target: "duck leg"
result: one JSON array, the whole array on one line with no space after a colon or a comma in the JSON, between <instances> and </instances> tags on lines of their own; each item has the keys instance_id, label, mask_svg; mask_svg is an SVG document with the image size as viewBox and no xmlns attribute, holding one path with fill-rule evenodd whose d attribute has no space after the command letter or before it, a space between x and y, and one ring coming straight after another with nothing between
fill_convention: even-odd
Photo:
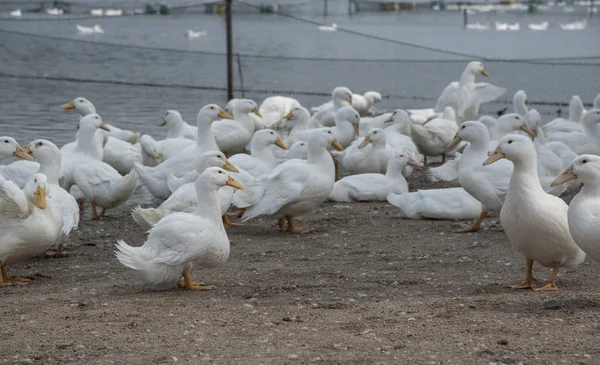
<instances>
[{"instance_id":1,"label":"duck leg","mask_svg":"<svg viewBox=\"0 0 600 365\"><path fill-rule=\"evenodd\" d=\"M442 163L443 165L446 161L446 153L443 153L442 156Z\"/></svg>"},{"instance_id":2,"label":"duck leg","mask_svg":"<svg viewBox=\"0 0 600 365\"><path fill-rule=\"evenodd\" d=\"M471 226L466 229L454 231L457 233L462 233L473 232L478 231L482 222L487 216L487 212L482 211L479 216L473 223Z\"/></svg>"},{"instance_id":3,"label":"duck leg","mask_svg":"<svg viewBox=\"0 0 600 365\"><path fill-rule=\"evenodd\" d=\"M64 243L60 243L56 252L54 256L55 257L62 257L64 253Z\"/></svg>"},{"instance_id":4,"label":"duck leg","mask_svg":"<svg viewBox=\"0 0 600 365\"><path fill-rule=\"evenodd\" d=\"M105 216L106 208L103 208L100 214L100 218L103 218Z\"/></svg>"},{"instance_id":5,"label":"duck leg","mask_svg":"<svg viewBox=\"0 0 600 365\"><path fill-rule=\"evenodd\" d=\"M84 199L82 199L78 201L78 203L80 214L83 214L84 212L84 201L85 203Z\"/></svg>"},{"instance_id":6,"label":"duck leg","mask_svg":"<svg viewBox=\"0 0 600 365\"><path fill-rule=\"evenodd\" d=\"M294 224L293 219L290 215L286 216L287 222L287 228L288 232L293 233L297 233L301 234L310 232L312 230L308 229L305 230L298 227Z\"/></svg>"},{"instance_id":7,"label":"duck leg","mask_svg":"<svg viewBox=\"0 0 600 365\"><path fill-rule=\"evenodd\" d=\"M422 155L424 156L424 166L427 166L427 156L426 155Z\"/></svg>"},{"instance_id":8,"label":"duck leg","mask_svg":"<svg viewBox=\"0 0 600 365\"><path fill-rule=\"evenodd\" d=\"M91 220L100 220L100 217L97 212L96 203L94 199L92 202L92 212L93 214Z\"/></svg>"},{"instance_id":9,"label":"duck leg","mask_svg":"<svg viewBox=\"0 0 600 365\"><path fill-rule=\"evenodd\" d=\"M557 274L560 267L560 263L555 263L551 277L550 281L545 285L540 287L534 288L535 291L554 291L558 290L558 289L555 283Z\"/></svg>"},{"instance_id":10,"label":"duck leg","mask_svg":"<svg viewBox=\"0 0 600 365\"><path fill-rule=\"evenodd\" d=\"M0 286L6 286L16 284L20 285L24 285L29 284L32 280L33 279L25 278L11 278L9 277L3 264L0 261L0 274L1 272Z\"/></svg>"},{"instance_id":11,"label":"duck leg","mask_svg":"<svg viewBox=\"0 0 600 365\"><path fill-rule=\"evenodd\" d=\"M522 289L533 288L537 280L533 277L532 273L533 261L528 259L526 262L526 278L524 282L523 283L509 284L508 284L504 286L508 288L518 289Z\"/></svg>"},{"instance_id":12,"label":"duck leg","mask_svg":"<svg viewBox=\"0 0 600 365\"><path fill-rule=\"evenodd\" d=\"M336 181L341 179L341 168L339 162L337 158L334 158L335 174L335 179Z\"/></svg>"},{"instance_id":13,"label":"duck leg","mask_svg":"<svg viewBox=\"0 0 600 365\"><path fill-rule=\"evenodd\" d=\"M229 222L227 215L228 214L224 214L222 217L222 221L225 228L241 227L245 225L243 224L237 223L233 223Z\"/></svg>"},{"instance_id":14,"label":"duck leg","mask_svg":"<svg viewBox=\"0 0 600 365\"><path fill-rule=\"evenodd\" d=\"M183 288L187 289L196 290L210 290L215 288L215 286L213 285L203 285L206 283L200 282L193 282L188 268L183 269L183 277L184 281ZM179 287L179 282L178 285Z\"/></svg>"}]
</instances>

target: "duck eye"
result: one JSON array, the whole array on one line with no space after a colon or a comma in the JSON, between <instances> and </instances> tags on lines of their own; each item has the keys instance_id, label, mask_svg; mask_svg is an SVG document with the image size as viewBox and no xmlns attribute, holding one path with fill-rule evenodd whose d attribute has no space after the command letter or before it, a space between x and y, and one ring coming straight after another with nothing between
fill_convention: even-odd
<instances>
[{"instance_id":1,"label":"duck eye","mask_svg":"<svg viewBox=\"0 0 600 365\"><path fill-rule=\"evenodd\" d=\"M582 159L582 164L588 163L586 162L588 161L584 159L583 161Z\"/></svg>"},{"instance_id":2,"label":"duck eye","mask_svg":"<svg viewBox=\"0 0 600 365\"><path fill-rule=\"evenodd\" d=\"M271 132L269 133L272 135L275 133Z\"/></svg>"},{"instance_id":3,"label":"duck eye","mask_svg":"<svg viewBox=\"0 0 600 365\"><path fill-rule=\"evenodd\" d=\"M165 115L169 115L169 111L168 113L167 111Z\"/></svg>"},{"instance_id":4,"label":"duck eye","mask_svg":"<svg viewBox=\"0 0 600 365\"><path fill-rule=\"evenodd\" d=\"M462 129L465 129L466 127L467 126L462 126Z\"/></svg>"},{"instance_id":5,"label":"duck eye","mask_svg":"<svg viewBox=\"0 0 600 365\"><path fill-rule=\"evenodd\" d=\"M95 119L99 119L96 115Z\"/></svg>"},{"instance_id":6,"label":"duck eye","mask_svg":"<svg viewBox=\"0 0 600 365\"><path fill-rule=\"evenodd\" d=\"M9 143L9 141L7 140L5 140L5 143Z\"/></svg>"},{"instance_id":7,"label":"duck eye","mask_svg":"<svg viewBox=\"0 0 600 365\"><path fill-rule=\"evenodd\" d=\"M37 179L34 179L34 183L37 183Z\"/></svg>"},{"instance_id":8,"label":"duck eye","mask_svg":"<svg viewBox=\"0 0 600 365\"><path fill-rule=\"evenodd\" d=\"M222 171L217 171L221 174L222 174Z\"/></svg>"},{"instance_id":9,"label":"duck eye","mask_svg":"<svg viewBox=\"0 0 600 365\"><path fill-rule=\"evenodd\" d=\"M509 139L508 144L512 144L512 142L514 141L510 140Z\"/></svg>"}]
</instances>

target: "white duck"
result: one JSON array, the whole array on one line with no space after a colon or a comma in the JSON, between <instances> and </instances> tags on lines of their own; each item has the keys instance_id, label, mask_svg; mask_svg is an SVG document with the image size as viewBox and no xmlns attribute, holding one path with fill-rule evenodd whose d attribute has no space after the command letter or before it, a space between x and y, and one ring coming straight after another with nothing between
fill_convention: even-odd
<instances>
[{"instance_id":1,"label":"white duck","mask_svg":"<svg viewBox=\"0 0 600 365\"><path fill-rule=\"evenodd\" d=\"M259 110L258 112L253 111L247 114L252 121L254 126L254 131L260 130L266 128L266 127ZM235 98L228 101L226 105L224 110L229 114L234 115L235 111L235 106L238 101L245 102L250 99L239 99Z\"/></svg>"},{"instance_id":2,"label":"white duck","mask_svg":"<svg viewBox=\"0 0 600 365\"><path fill-rule=\"evenodd\" d=\"M250 155L246 154L236 154L230 157L230 162L235 166L241 168L246 171L252 176L257 177L269 172L276 166L276 159L268 146L275 145L283 150L287 150L287 147L274 131L270 129L264 129L254 133L251 142Z\"/></svg>"},{"instance_id":3,"label":"white duck","mask_svg":"<svg viewBox=\"0 0 600 365\"><path fill-rule=\"evenodd\" d=\"M513 105L514 113L516 113L520 115L521 116L525 116L525 115L528 111L527 103L528 104L529 104L529 100L528 100L526 92L523 90L519 90L514 94L513 99Z\"/></svg>"},{"instance_id":4,"label":"white duck","mask_svg":"<svg viewBox=\"0 0 600 365\"><path fill-rule=\"evenodd\" d=\"M328 144L341 151L342 149L331 130L316 130L308 142L308 160L295 159L289 160L276 167L270 175L264 176L261 182L261 190L257 203L249 207L236 204L239 208L247 208L242 218L245 221L263 215L279 217L279 225L282 230L285 226L285 219L287 219L287 231L294 233L301 233L306 232L294 224L293 218L313 210L329 197L335 181L335 167L331 156L327 150Z\"/></svg>"},{"instance_id":5,"label":"white duck","mask_svg":"<svg viewBox=\"0 0 600 365\"><path fill-rule=\"evenodd\" d=\"M370 112L372 107L376 104L381 102L382 98L381 93L374 91L367 91L364 95L356 94L352 94L352 102L351 106L362 116L366 115Z\"/></svg>"},{"instance_id":6,"label":"white duck","mask_svg":"<svg viewBox=\"0 0 600 365\"><path fill-rule=\"evenodd\" d=\"M569 104L569 114L568 119L562 118L557 118L549 122L542 126L544 133L549 136L555 133L565 133L576 132L585 133L584 127L582 124L584 113L584 105L578 95L574 95Z\"/></svg>"},{"instance_id":7,"label":"white duck","mask_svg":"<svg viewBox=\"0 0 600 365\"><path fill-rule=\"evenodd\" d=\"M331 104L325 104L313 109L314 114L313 118L316 123L326 127L331 127L335 125L335 115L338 110L343 107L351 107L352 103L352 93L347 87L337 87L332 91Z\"/></svg>"},{"instance_id":8,"label":"white duck","mask_svg":"<svg viewBox=\"0 0 600 365\"><path fill-rule=\"evenodd\" d=\"M288 160L291 159L301 159L306 160L308 157L308 146L307 142L303 141L297 141L290 147L287 156Z\"/></svg>"},{"instance_id":9,"label":"white duck","mask_svg":"<svg viewBox=\"0 0 600 365\"><path fill-rule=\"evenodd\" d=\"M485 125L476 121L468 121L461 124L455 137L449 147L457 144L461 141L469 142L458 162L458 179L461 186L470 194L481 203L481 214L468 229L456 231L460 233L477 231L485 218L490 213L499 213L504 201L513 167L509 161L502 161L491 166L482 166L483 161L487 160L490 140L488 131Z\"/></svg>"},{"instance_id":10,"label":"white duck","mask_svg":"<svg viewBox=\"0 0 600 365\"><path fill-rule=\"evenodd\" d=\"M5 137L0 137L0 159L5 159L15 157L24 159L27 161L19 160L7 165L0 165L0 176L3 176L6 180L10 180L18 186L23 188L29 177L39 169L39 164L35 162L32 162L33 160L19 144L13 138L4 136Z\"/></svg>"},{"instance_id":11,"label":"white duck","mask_svg":"<svg viewBox=\"0 0 600 365\"><path fill-rule=\"evenodd\" d=\"M150 135L145 134L140 137L139 145L141 149L142 165L147 166L153 167L163 162L164 162L164 158L156 146L156 140Z\"/></svg>"},{"instance_id":12,"label":"white duck","mask_svg":"<svg viewBox=\"0 0 600 365\"><path fill-rule=\"evenodd\" d=\"M167 110L159 126L167 126L167 133L165 139L156 141L153 137L144 134L140 139L141 148L143 157L145 157L144 161L156 162L150 165L143 163L147 166L154 166L176 155L188 147L196 144L197 132L197 127L190 126L183 120L180 113L175 110ZM190 139L189 135L194 132L194 137Z\"/></svg>"},{"instance_id":13,"label":"white duck","mask_svg":"<svg viewBox=\"0 0 600 365\"><path fill-rule=\"evenodd\" d=\"M177 185L177 189L170 189L173 193L170 197L157 208L142 208L138 206L132 210L132 216L138 225L144 229L148 229L167 215L174 212L191 212L196 209L197 201L194 192L194 183L205 169L212 167L219 167L234 172L238 172L237 168L230 164L223 153L219 151L210 151L202 154L199 160L199 164L198 169L182 178L186 180ZM231 202L231 197L226 197L229 192L224 187L218 191L223 190L223 194L219 193L221 205L225 213L229 207Z\"/></svg>"},{"instance_id":14,"label":"white duck","mask_svg":"<svg viewBox=\"0 0 600 365\"><path fill-rule=\"evenodd\" d=\"M422 167L421 163L413 159L406 154L400 153L390 157L385 175L377 173L366 173L355 175L345 177L335 182L333 189L328 199L337 202L368 201L386 201L387 197L389 193L400 194L408 192L408 184L402 173L404 168L408 165L418 168Z\"/></svg>"},{"instance_id":15,"label":"white duck","mask_svg":"<svg viewBox=\"0 0 600 365\"><path fill-rule=\"evenodd\" d=\"M379 128L371 128L366 136L355 141L343 152L341 159L342 164L345 170L350 174L358 174L371 173L382 174L386 173L388 162L392 153L392 148L387 146L386 139L386 135L383 129Z\"/></svg>"},{"instance_id":16,"label":"white duck","mask_svg":"<svg viewBox=\"0 0 600 365\"><path fill-rule=\"evenodd\" d=\"M582 125L584 129L584 132L560 132L548 133L547 138L548 141L559 141L566 144L577 154L600 154L600 147L598 144L598 138L600 135L598 132L598 127L600 123L600 109L592 109L587 112L583 120Z\"/></svg>"},{"instance_id":17,"label":"white duck","mask_svg":"<svg viewBox=\"0 0 600 365\"><path fill-rule=\"evenodd\" d=\"M162 220L151 229L148 239L141 247L132 247L119 239L116 254L119 261L127 267L139 271L145 283L155 288L168 288L176 285L195 290L207 290L215 287L193 282L190 273L191 266L198 266L208 268L218 267L227 261L230 250L229 241L221 220L221 213L218 200L217 190L221 187L227 185L236 188L243 188L240 184L227 175L223 169L213 167L204 171L195 183L196 193L198 202L195 213L174 213ZM178 283L183 276L183 284Z\"/></svg>"},{"instance_id":18,"label":"white duck","mask_svg":"<svg viewBox=\"0 0 600 365\"><path fill-rule=\"evenodd\" d=\"M83 154L70 161L70 176L86 198L91 201L93 214L92 219L97 220L104 216L105 210L116 207L126 202L133 194L137 186L137 174L135 170L122 177L113 167L104 162L88 158ZM80 122L82 132L103 126L102 120L97 115L93 114L83 118ZM83 132L79 140L78 149L84 138ZM98 215L96 207L102 208L102 213Z\"/></svg>"},{"instance_id":19,"label":"white duck","mask_svg":"<svg viewBox=\"0 0 600 365\"><path fill-rule=\"evenodd\" d=\"M486 83L475 83L475 79L476 75L481 74L487 77L489 75L481 62L475 61L469 63L463 72L459 82L452 82L444 89L437 102L434 111L438 113L443 111L445 107L450 106L454 109L459 121L477 119L480 105L495 100L504 94L505 89Z\"/></svg>"},{"instance_id":20,"label":"white duck","mask_svg":"<svg viewBox=\"0 0 600 365\"><path fill-rule=\"evenodd\" d=\"M600 157L596 155L582 155L575 158L566 170L553 183L553 185L560 185L575 180L583 183L583 188L571 201L568 208L568 222L571 235L576 244L587 254L595 260L600 262L600 242L597 237L600 237L600 220L597 213L600 207Z\"/></svg>"},{"instance_id":21,"label":"white duck","mask_svg":"<svg viewBox=\"0 0 600 365\"><path fill-rule=\"evenodd\" d=\"M195 170L198 166L199 158L204 152L213 151L219 151L215 138L211 132L211 124L219 118L233 119L234 118L214 104L210 104L203 107L199 112L197 118L198 135L195 145L189 146L179 153L155 167L143 166L139 164L135 164L135 168L139 175L140 179L153 195L160 198L165 199L169 197L171 193L167 183L168 176L172 174L176 177L180 177L191 171Z\"/></svg>"},{"instance_id":22,"label":"white duck","mask_svg":"<svg viewBox=\"0 0 600 365\"><path fill-rule=\"evenodd\" d=\"M450 107L444 108L444 114L443 118L435 118L422 125L412 122L409 124L413 140L421 152L425 157L425 165L427 162L427 156L437 156L442 155L442 163L445 163L447 147L449 143L457 132L458 127L455 121L454 110Z\"/></svg>"},{"instance_id":23,"label":"white duck","mask_svg":"<svg viewBox=\"0 0 600 365\"><path fill-rule=\"evenodd\" d=\"M457 220L474 219L481 213L481 204L462 188L458 188L430 189L407 193L397 194L389 193L387 197L387 201L398 208L401 217L411 219L426 219Z\"/></svg>"},{"instance_id":24,"label":"white duck","mask_svg":"<svg viewBox=\"0 0 600 365\"><path fill-rule=\"evenodd\" d=\"M183 138L193 140L195 141L197 138L197 126L191 125L184 121L180 113L176 110L167 110L163 119L163 120L159 126L167 126L167 134L165 139L178 139Z\"/></svg>"},{"instance_id":25,"label":"white duck","mask_svg":"<svg viewBox=\"0 0 600 365\"><path fill-rule=\"evenodd\" d=\"M61 169L61 155L57 146L51 142L43 139L33 140L27 147L26 150L40 166L38 173L44 174L47 178L46 195L57 204L60 210L63 223L60 238L57 242L58 246L55 256L61 256L63 252L64 244L68 238L71 231L77 229L80 217L79 212L79 207L75 198L59 185L59 180Z\"/></svg>"},{"instance_id":26,"label":"white duck","mask_svg":"<svg viewBox=\"0 0 600 365\"><path fill-rule=\"evenodd\" d=\"M281 96L273 96L265 99L261 104L259 108L259 112L261 115L266 128L278 128L282 126L284 122L284 116L290 113L293 109L301 106L297 100L293 98Z\"/></svg>"},{"instance_id":27,"label":"white duck","mask_svg":"<svg viewBox=\"0 0 600 365\"><path fill-rule=\"evenodd\" d=\"M498 146L492 155L483 164L488 165L504 158L508 159L513 162L514 168L506 198L500 214L501 222L509 239L526 258L526 278L524 282L507 286L513 288L533 288L537 291L557 290L555 282L558 269L562 266L569 268L576 268L585 258L585 253L576 245L570 234L567 216L568 206L562 199L548 194L543 190L537 175L537 157L533 143L528 137L519 135L507 135L500 140ZM532 275L532 269L534 260L545 266L554 268L550 281L546 285L534 288L535 280Z\"/></svg>"},{"instance_id":28,"label":"white duck","mask_svg":"<svg viewBox=\"0 0 600 365\"><path fill-rule=\"evenodd\" d=\"M292 145L298 141L302 140L307 139L310 134L309 123L311 118L308 110L303 107L299 106L293 109L287 114L283 117L286 121L284 125L287 127L291 127L287 141L286 141L288 145Z\"/></svg>"},{"instance_id":29,"label":"white duck","mask_svg":"<svg viewBox=\"0 0 600 365\"><path fill-rule=\"evenodd\" d=\"M47 180L45 175L36 173L30 176L22 191L16 185L0 176L0 233L3 237L0 241L0 266L1 276L0 285L26 284L32 279L24 278L10 278L7 273L6 267L45 252L59 237L61 231L62 221L59 207L50 199L46 199Z\"/></svg>"},{"instance_id":30,"label":"white duck","mask_svg":"<svg viewBox=\"0 0 600 365\"><path fill-rule=\"evenodd\" d=\"M212 123L212 132L216 141L219 150L223 151L228 156L242 152L251 140L255 130L254 122L248 114L253 113L258 116L261 117L255 102L248 99L240 99L234 105L233 116L234 122L227 120L219 120ZM200 128L197 135L200 136Z\"/></svg>"}]
</instances>

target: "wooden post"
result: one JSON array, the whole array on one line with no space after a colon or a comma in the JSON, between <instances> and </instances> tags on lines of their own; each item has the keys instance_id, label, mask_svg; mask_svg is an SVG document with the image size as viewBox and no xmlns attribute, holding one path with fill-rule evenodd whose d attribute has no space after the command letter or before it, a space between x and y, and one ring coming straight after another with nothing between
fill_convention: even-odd
<instances>
[{"instance_id":1,"label":"wooden post","mask_svg":"<svg viewBox=\"0 0 600 365\"><path fill-rule=\"evenodd\" d=\"M468 20L467 10L465 9L463 9L463 25L465 29L467 28Z\"/></svg>"},{"instance_id":2,"label":"wooden post","mask_svg":"<svg viewBox=\"0 0 600 365\"><path fill-rule=\"evenodd\" d=\"M327 17L328 13L328 0L324 0L324 11L323 16L326 17Z\"/></svg>"},{"instance_id":3,"label":"wooden post","mask_svg":"<svg viewBox=\"0 0 600 365\"><path fill-rule=\"evenodd\" d=\"M234 87L233 72L233 56L232 47L233 49L232 40L232 0L225 0L226 7L225 12L226 19L226 23L227 55L227 80L228 100L234 99L234 95L233 91Z\"/></svg>"},{"instance_id":4,"label":"wooden post","mask_svg":"<svg viewBox=\"0 0 600 365\"><path fill-rule=\"evenodd\" d=\"M239 53L236 53L238 66L238 72L240 80L240 84L241 88L242 98L245 98L244 84L243 79L243 75L242 70L241 61Z\"/></svg>"}]
</instances>

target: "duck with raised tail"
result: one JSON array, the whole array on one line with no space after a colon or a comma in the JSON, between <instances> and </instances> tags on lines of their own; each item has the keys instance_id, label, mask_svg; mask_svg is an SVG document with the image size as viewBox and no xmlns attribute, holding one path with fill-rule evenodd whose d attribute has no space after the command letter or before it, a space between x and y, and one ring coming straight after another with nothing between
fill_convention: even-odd
<instances>
[{"instance_id":1,"label":"duck with raised tail","mask_svg":"<svg viewBox=\"0 0 600 365\"><path fill-rule=\"evenodd\" d=\"M7 275L6 267L43 253L58 239L61 233L62 220L59 208L51 199L46 199L47 179L45 175L37 173L30 176L22 191L16 185L0 176L0 234L1 238L0 243L0 285L27 284L32 280L28 278L12 278Z\"/></svg>"},{"instance_id":2,"label":"duck with raised tail","mask_svg":"<svg viewBox=\"0 0 600 365\"><path fill-rule=\"evenodd\" d=\"M585 254L576 244L570 234L567 212L569 207L562 199L546 193L541 186L537 171L537 158L535 148L530 138L520 135L509 134L500 140L497 147L493 153L483 164L488 165L505 158L513 162L514 167L505 201L500 213L501 222L510 241L522 253L526 260L526 277L524 282L506 285L510 288L532 288L537 291L553 291L558 289L555 282L559 268L563 267L575 269L585 258ZM547 284L539 287L535 287L536 281L532 276L533 261L553 269L552 276Z\"/></svg>"},{"instance_id":3,"label":"duck with raised tail","mask_svg":"<svg viewBox=\"0 0 600 365\"><path fill-rule=\"evenodd\" d=\"M600 217L597 212L600 212L600 156L587 154L579 156L574 159L567 170L557 178L552 184L557 185L563 184L573 180L579 181L583 183L583 188L571 201L568 208L568 220L570 232L576 244L587 254L596 261L600 261Z\"/></svg>"},{"instance_id":4,"label":"duck with raised tail","mask_svg":"<svg viewBox=\"0 0 600 365\"><path fill-rule=\"evenodd\" d=\"M214 167L205 170L199 177L195 184L198 205L193 213L174 213L164 218L150 230L148 238L141 247L134 247L130 246L122 240L118 240L116 255L118 259L123 265L139 272L144 282L156 289L164 289L176 286L194 290L211 290L214 286L192 281L190 270L195 266L210 268L221 266L227 261L230 251L229 240L221 219L221 212L217 193L218 189L226 185L239 189L243 188L240 184L229 176L222 168Z\"/></svg>"}]
</instances>

